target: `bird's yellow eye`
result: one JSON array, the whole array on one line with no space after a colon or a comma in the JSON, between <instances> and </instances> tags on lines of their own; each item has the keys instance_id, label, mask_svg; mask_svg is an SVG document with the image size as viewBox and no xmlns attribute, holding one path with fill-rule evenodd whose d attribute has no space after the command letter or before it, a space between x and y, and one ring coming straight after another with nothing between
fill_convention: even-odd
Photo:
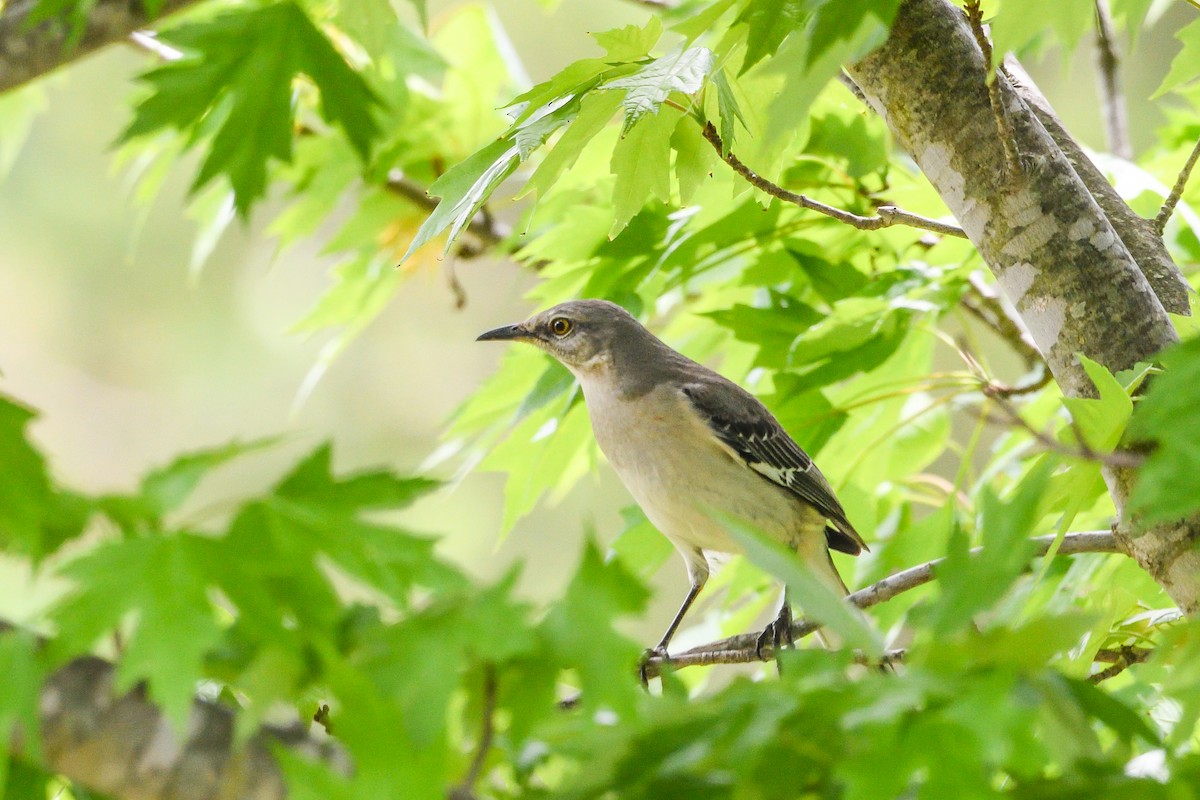
<instances>
[{"instance_id":1,"label":"bird's yellow eye","mask_svg":"<svg viewBox=\"0 0 1200 800\"><path fill-rule=\"evenodd\" d=\"M563 337L570 333L573 327L571 321L565 318L559 317L553 319L550 323L550 329L556 336Z\"/></svg>"}]
</instances>

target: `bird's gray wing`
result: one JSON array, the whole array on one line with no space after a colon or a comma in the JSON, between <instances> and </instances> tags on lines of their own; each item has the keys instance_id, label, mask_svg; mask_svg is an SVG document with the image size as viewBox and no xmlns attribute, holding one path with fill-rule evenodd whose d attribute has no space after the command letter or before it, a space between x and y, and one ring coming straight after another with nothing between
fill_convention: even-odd
<instances>
[{"instance_id":1,"label":"bird's gray wing","mask_svg":"<svg viewBox=\"0 0 1200 800\"><path fill-rule=\"evenodd\" d=\"M830 484L803 449L792 439L760 401L737 385L722 379L719 383L713 380L684 384L683 393L720 441L751 469L776 484L794 493L833 523L826 531L829 546L842 552L858 554L867 546L848 519Z\"/></svg>"}]
</instances>

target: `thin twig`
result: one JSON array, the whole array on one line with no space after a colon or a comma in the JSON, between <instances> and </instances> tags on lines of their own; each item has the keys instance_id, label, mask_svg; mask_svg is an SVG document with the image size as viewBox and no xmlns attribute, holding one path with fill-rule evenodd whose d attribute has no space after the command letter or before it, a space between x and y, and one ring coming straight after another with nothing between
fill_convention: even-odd
<instances>
[{"instance_id":1,"label":"thin twig","mask_svg":"<svg viewBox=\"0 0 1200 800\"><path fill-rule=\"evenodd\" d=\"M1176 206L1180 200L1192 171L1200 157L1200 140L1197 141L1189 157L1179 174L1171 191L1154 221L1155 228L1161 237L1165 229L1166 225Z\"/></svg>"},{"instance_id":2,"label":"thin twig","mask_svg":"<svg viewBox=\"0 0 1200 800\"><path fill-rule=\"evenodd\" d=\"M164 62L171 62L181 60L184 56L183 52L159 40L153 31L145 30L133 31L129 36L129 44L152 54Z\"/></svg>"},{"instance_id":3,"label":"thin twig","mask_svg":"<svg viewBox=\"0 0 1200 800\"><path fill-rule=\"evenodd\" d=\"M1023 418L1019 412L1006 397L990 390L989 385L985 385L982 390L984 395L990 398L1007 419L1011 423L1025 431L1047 450L1072 458L1096 462L1113 468L1137 468L1144 463L1146 456L1141 453L1125 450L1117 450L1107 453L1098 452L1088 444L1073 420L1071 424L1079 444L1073 447L1061 442L1046 432L1036 429ZM985 421L996 421L991 416L984 414Z\"/></svg>"},{"instance_id":4,"label":"thin twig","mask_svg":"<svg viewBox=\"0 0 1200 800\"><path fill-rule=\"evenodd\" d=\"M1053 375L1047 366L1043 364L1039 368L1038 377L1024 384L1012 385L991 381L984 385L983 392L990 397L997 398L1009 398L1034 393L1048 385L1053 380Z\"/></svg>"},{"instance_id":5,"label":"thin twig","mask_svg":"<svg viewBox=\"0 0 1200 800\"><path fill-rule=\"evenodd\" d=\"M1039 364L1045 364L1043 356L1021 320L1007 308L994 288L984 283L980 275L973 272L968 279L970 290L963 296L961 303L968 311L1008 342L1029 368Z\"/></svg>"},{"instance_id":6,"label":"thin twig","mask_svg":"<svg viewBox=\"0 0 1200 800\"><path fill-rule=\"evenodd\" d=\"M731 168L750 183L768 195L803 208L816 211L860 230L876 230L897 225L903 225L930 231L941 235L967 238L965 233L960 227L911 213L892 206L880 206L875 217L861 216L814 200L804 195L795 193L778 186L750 169L733 152L726 152L722 139L712 123L706 122L703 129L703 136Z\"/></svg>"},{"instance_id":7,"label":"thin twig","mask_svg":"<svg viewBox=\"0 0 1200 800\"><path fill-rule=\"evenodd\" d=\"M684 667L711 664L730 664L769 661L773 656L770 646L757 647L759 633L746 633L696 647L668 658L652 657L645 662L646 675L650 677L660 674L664 668L679 669ZM930 561L894 574L850 595L846 601L859 608L867 609L934 580L939 566L944 562L944 558ZM1065 534L1056 555L1063 556L1085 553L1123 553L1113 533L1106 530ZM819 623L806 619L802 619L792 624L793 639L803 638L821 627ZM1030 539L1035 544L1034 557L1047 555L1056 538L1055 534ZM972 554L978 554L983 548L973 548Z\"/></svg>"},{"instance_id":8,"label":"thin twig","mask_svg":"<svg viewBox=\"0 0 1200 800\"><path fill-rule=\"evenodd\" d=\"M1128 122L1120 69L1120 55L1114 29L1108 0L1095 0L1096 24L1096 41L1101 101L1106 128L1109 148L1116 155L1125 159L1131 159L1133 155L1129 134Z\"/></svg>"},{"instance_id":9,"label":"thin twig","mask_svg":"<svg viewBox=\"0 0 1200 800\"><path fill-rule=\"evenodd\" d=\"M423 208L431 211L437 208L439 201L429 195L425 186L409 178L398 170L391 170L385 185L388 190ZM493 247L511 235L512 231L508 226L498 221L491 215L480 211L468 224L466 230L476 237L485 248ZM479 255L478 251L459 252L464 257Z\"/></svg>"},{"instance_id":10,"label":"thin twig","mask_svg":"<svg viewBox=\"0 0 1200 800\"><path fill-rule=\"evenodd\" d=\"M1087 677L1090 683L1097 684L1116 676L1132 665L1142 663L1149 659L1155 651L1149 648L1141 648L1133 646L1124 646L1115 650L1101 650L1095 656L1094 661L1104 663L1111 663L1109 667Z\"/></svg>"},{"instance_id":11,"label":"thin twig","mask_svg":"<svg viewBox=\"0 0 1200 800\"><path fill-rule=\"evenodd\" d=\"M473 758L466 775L460 783L449 792L449 800L474 800L474 788L482 774L494 738L495 730L494 721L498 691L496 670L494 665L489 663L484 668L482 695L482 708L479 738Z\"/></svg>"},{"instance_id":12,"label":"thin twig","mask_svg":"<svg viewBox=\"0 0 1200 800\"><path fill-rule=\"evenodd\" d=\"M1005 111L999 83L996 78L993 60L993 50L983 25L983 18L979 0L968 0L964 6L970 27L983 56L986 74L990 79L986 81L989 94L989 99L998 136L1003 146L1008 176L1014 176L1018 174L1020 167L1015 148L1015 139Z\"/></svg>"}]
</instances>

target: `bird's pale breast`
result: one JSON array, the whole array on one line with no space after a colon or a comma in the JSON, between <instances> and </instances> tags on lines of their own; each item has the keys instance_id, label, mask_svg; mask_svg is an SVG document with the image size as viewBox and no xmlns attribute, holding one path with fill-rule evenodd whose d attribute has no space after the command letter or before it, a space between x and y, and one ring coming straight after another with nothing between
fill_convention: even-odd
<instances>
[{"instance_id":1,"label":"bird's pale breast","mask_svg":"<svg viewBox=\"0 0 1200 800\"><path fill-rule=\"evenodd\" d=\"M730 455L719 443L676 386L663 384L642 397L624 398L618 393L583 384L596 439L615 471L652 523L666 536L682 547L735 553L740 549L718 517L722 515L744 520L776 539L796 546L803 537L823 536L824 522L819 514Z\"/></svg>"}]
</instances>

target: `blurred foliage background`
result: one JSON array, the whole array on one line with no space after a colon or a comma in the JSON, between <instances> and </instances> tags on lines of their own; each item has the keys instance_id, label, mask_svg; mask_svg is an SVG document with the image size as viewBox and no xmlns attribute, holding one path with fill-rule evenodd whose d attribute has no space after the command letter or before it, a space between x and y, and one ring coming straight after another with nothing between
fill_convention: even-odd
<instances>
[{"instance_id":1,"label":"blurred foliage background","mask_svg":"<svg viewBox=\"0 0 1200 800\"><path fill-rule=\"evenodd\" d=\"M201 6L167 25L161 40L115 46L0 100L0 390L39 411L28 433L17 405L0 404L0 446L34 522L0 505L0 619L57 634L47 654L17 635L0 637L0 661L25 679L93 648L118 659L120 688L141 680L178 727L197 684L237 706L245 730L283 708L306 717L327 698L358 770L350 784L283 756L296 796L438 796L473 763L475 720L501 708L480 791L490 796L692 797L1091 796L1105 788L1153 793L1163 770L1193 786L1199 697L1193 625L1170 627L1171 601L1131 560L1099 554L1042 562L1028 575L1028 536L1107 527L1114 516L1092 451L1079 458L1078 436L1106 451L1117 444L1149 366L1115 376L1096 365L1097 400L1064 399L1052 384L1011 401L1029 426L981 424L993 401L981 389L1036 379L1037 369L962 310L959 300L991 279L970 244L904 227L865 233L753 195L707 148L687 112L720 122L721 135L752 166L786 184L867 213L884 200L932 217L946 210L876 118L830 77L881 39L896 2L866 0L845 17L815 2L792 30L772 29L773 0L691 2L681 11L633 1L413 5L349 1ZM909 665L895 677L853 670L850 653L787 652L781 681L730 681L736 669L688 669L645 696L631 677L637 641L651 641L682 592L683 572L598 459L569 379L539 354L475 344L478 332L570 296L609 296L633 308L671 343L754 388L822 465L875 550L841 568L853 587L947 554L945 581L875 610L867 650L911 645ZM1140 212L1151 216L1199 132L1200 92L1176 36L1197 28L1195 7L1165 0L1113 2L1136 44L1125 71L1136 164L1104 153L1087 1L1043 18L1030 0L989 3L998 43L1018 49L1059 112ZM678 646L753 629L776 601L776 582L738 561L715 580ZM1154 643L1169 657L1097 689L1089 680L1097 654ZM1200 254L1194 183L1166 238L1193 285ZM482 224L511 236L460 237L443 257L442 229L467 223L486 199ZM35 681L0 703L0 730L29 716ZM1142 433L1166 441L1179 409L1160 399ZM672 55L657 15L699 45ZM649 70L689 60L659 97ZM556 709L568 689L582 688L579 715ZM1175 386L1187 386L1195 347L1180 357ZM451 198L434 213L417 186ZM1169 73L1177 92L1149 99ZM234 440L245 446L174 460ZM283 444L263 449L247 443L275 434ZM415 473L447 481L434 490Z\"/></svg>"},{"instance_id":2,"label":"blurred foliage background","mask_svg":"<svg viewBox=\"0 0 1200 800\"><path fill-rule=\"evenodd\" d=\"M34 431L66 482L100 491L128 489L144 471L183 450L274 432L291 434L287 448L229 468L200 487L195 507L224 502L246 485L265 485L292 456L314 441L335 437L342 467L384 463L416 469L436 450L451 413L494 369L501 353L472 341L478 331L525 317L534 305L523 298L533 279L506 258L427 260L406 268L402 287L363 334L337 358L312 392L301 392L331 333L292 330L328 287L335 256L321 253L322 234L283 250L268 226L284 204L277 196L226 230L201 265L193 257L199 227L186 195L196 156L166 173L161 190L140 197L137 164L114 160L114 143L128 123L135 77L154 62L144 50L130 44L108 48L0 102L0 128L6 132L8 169L0 186L0 362L6 390L45 412ZM581 519L593 523L604 541L623 528L617 510L629 501L607 469L597 469L578 490L554 504L540 504L500 541L503 475L472 472L410 512L415 525L444 534L443 549L477 574L495 576L517 557L530 563L521 588L540 598L555 596L574 557ZM647 15L632 2L576 0L541 5L531 0L499 0L484 7L529 82L541 81L597 47L587 33L642 22ZM1180 47L1173 35L1192 13L1183 3L1158 3L1156 21L1139 32L1137 53L1123 64L1133 140L1139 153L1150 147L1165 116L1162 104L1148 100ZM1075 52L1053 46L1026 64L1074 135L1091 148L1104 149L1093 44L1087 39ZM0 559L8 591L0 591L0 613L20 620L31 610L22 565ZM665 589L640 634L651 636L687 579L670 566L655 576ZM454 20L469 3L432 2L428 12L434 33ZM947 458L932 470L952 480L957 465ZM345 210L322 225L324 236L336 230ZM995 358L1005 359L1004 348L991 343ZM462 308L450 281L461 283Z\"/></svg>"}]
</instances>

